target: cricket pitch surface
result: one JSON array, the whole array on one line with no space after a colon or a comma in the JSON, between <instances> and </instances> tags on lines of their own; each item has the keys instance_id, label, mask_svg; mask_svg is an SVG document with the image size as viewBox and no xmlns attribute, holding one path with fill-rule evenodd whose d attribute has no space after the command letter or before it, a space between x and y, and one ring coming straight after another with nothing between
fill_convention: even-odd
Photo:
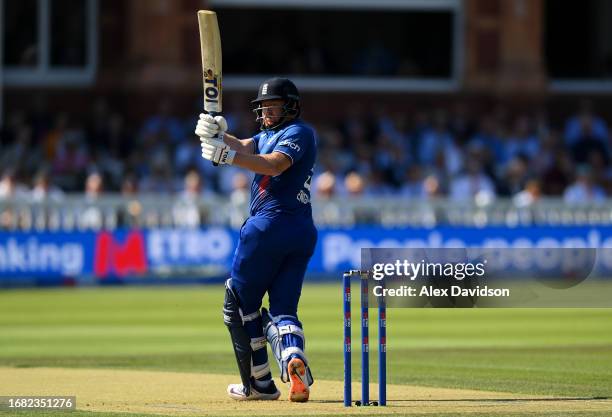
<instances>
[{"instance_id":1,"label":"cricket pitch surface","mask_svg":"<svg viewBox=\"0 0 612 417\"><path fill-rule=\"evenodd\" d=\"M287 386L281 386L282 396L279 401L255 402L237 402L228 398L225 391L228 384L239 382L238 378L231 375L101 369L43 368L0 368L0 395L77 395L77 409L87 411L140 413L183 416L220 416L239 415L262 416L284 415L393 414L403 415L420 414L438 414L469 415L475 413L482 413L492 416L509 413L530 414L564 412L592 412L612 415L612 399L581 398L526 395L498 392L403 385L387 385L388 407L357 407L345 408L342 401L343 385L341 381L317 380L313 387L310 402L303 404L287 402ZM353 382L353 400L360 400L360 384ZM377 386L373 383L370 389L372 400L376 400Z\"/></svg>"}]
</instances>

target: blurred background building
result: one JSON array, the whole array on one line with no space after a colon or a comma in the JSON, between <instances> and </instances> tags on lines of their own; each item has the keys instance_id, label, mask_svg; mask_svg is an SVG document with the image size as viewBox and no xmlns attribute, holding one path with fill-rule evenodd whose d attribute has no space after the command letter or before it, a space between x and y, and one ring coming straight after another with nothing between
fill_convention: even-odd
<instances>
[{"instance_id":1,"label":"blurred background building","mask_svg":"<svg viewBox=\"0 0 612 417\"><path fill-rule=\"evenodd\" d=\"M446 212L467 203L497 209L506 201L517 211L551 198L559 203L594 207L602 221L610 221L607 200L612 191L608 122L612 119L612 17L612 4L604 0L561 1L529 0L209 0L0 0L2 76L0 124L0 201L4 201L2 223L6 228L36 222L22 220L8 201L37 202L59 204L78 192L85 206L98 207L108 193L125 196L110 204L109 214L88 212L82 226L109 227L119 224L159 224L169 211L147 215L147 207L124 203L137 196L156 192L174 196L175 224L242 223L234 207L246 204L249 177L234 167L215 168L200 158L199 142L192 132L202 101L199 41L195 10L212 7L219 15L224 57L224 111L233 133L248 138L258 130L248 104L260 82L271 75L285 75L295 80L303 96L303 115L319 132L319 157L313 187L321 221L380 222L382 214L335 205L338 198L359 206L378 199L395 200L395 204L451 201L416 215L420 223L455 218ZM233 201L220 219L212 206ZM397 220L406 210L399 208L386 217ZM45 213L45 225L54 216Z\"/></svg>"}]
</instances>

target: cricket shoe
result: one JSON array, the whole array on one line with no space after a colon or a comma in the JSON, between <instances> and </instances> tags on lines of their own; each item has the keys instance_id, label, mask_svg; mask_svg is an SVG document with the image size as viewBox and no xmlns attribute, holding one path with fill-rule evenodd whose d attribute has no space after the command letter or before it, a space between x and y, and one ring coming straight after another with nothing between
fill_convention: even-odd
<instances>
[{"instance_id":1,"label":"cricket shoe","mask_svg":"<svg viewBox=\"0 0 612 417\"><path fill-rule=\"evenodd\" d=\"M288 364L288 371L290 382L289 401L294 402L306 402L309 398L309 388L306 375L306 366L303 360L298 357L293 357Z\"/></svg>"},{"instance_id":2,"label":"cricket shoe","mask_svg":"<svg viewBox=\"0 0 612 417\"><path fill-rule=\"evenodd\" d=\"M272 380L270 382L267 388L262 389L255 386L255 382L253 377L251 377L251 385L250 394L246 396L243 384L229 384L227 388L227 392L230 397L231 398L238 401L256 401L277 400L281 394Z\"/></svg>"}]
</instances>

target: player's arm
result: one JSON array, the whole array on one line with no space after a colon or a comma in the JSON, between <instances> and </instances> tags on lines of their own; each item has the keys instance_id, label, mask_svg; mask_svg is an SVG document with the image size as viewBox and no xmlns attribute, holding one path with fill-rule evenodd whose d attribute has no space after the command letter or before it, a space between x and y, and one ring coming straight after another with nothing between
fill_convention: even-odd
<instances>
[{"instance_id":1,"label":"player's arm","mask_svg":"<svg viewBox=\"0 0 612 417\"><path fill-rule=\"evenodd\" d=\"M236 153L232 163L237 166L241 167L262 175L276 176L281 174L290 167L292 163L290 158L286 155L280 152L273 152L269 154L254 154Z\"/></svg>"},{"instance_id":2,"label":"player's arm","mask_svg":"<svg viewBox=\"0 0 612 417\"><path fill-rule=\"evenodd\" d=\"M235 165L249 170L262 175L278 176L291 166L292 162L290 157L280 152L273 152L269 154L254 154L240 153L231 149L229 145L217 140L202 140L202 157L214 163Z\"/></svg>"},{"instance_id":3,"label":"player's arm","mask_svg":"<svg viewBox=\"0 0 612 417\"><path fill-rule=\"evenodd\" d=\"M244 139L240 139L226 132L223 136L223 140L230 148L238 153L245 154L254 154L254 142L253 138Z\"/></svg>"},{"instance_id":4,"label":"player's arm","mask_svg":"<svg viewBox=\"0 0 612 417\"><path fill-rule=\"evenodd\" d=\"M255 142L252 138L242 140L225 133L227 126L224 118L220 116L213 118L208 115L201 115L195 133L202 138L202 157L215 163L236 165L262 175L276 176L281 174L292 165L293 161L300 156L295 153L300 151L301 147L288 140L280 142L278 151L274 151L269 154L254 154ZM224 137L223 141L218 140L220 135ZM293 143L291 148L285 148Z\"/></svg>"}]
</instances>

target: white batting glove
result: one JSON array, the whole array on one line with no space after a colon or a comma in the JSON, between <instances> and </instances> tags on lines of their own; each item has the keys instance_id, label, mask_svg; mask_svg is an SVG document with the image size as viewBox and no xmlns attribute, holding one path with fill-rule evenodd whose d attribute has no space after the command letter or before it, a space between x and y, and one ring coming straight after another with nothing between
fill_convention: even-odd
<instances>
[{"instance_id":1,"label":"white batting glove","mask_svg":"<svg viewBox=\"0 0 612 417\"><path fill-rule=\"evenodd\" d=\"M195 130L195 134L200 137L203 141L215 139L219 141L223 141L223 135L228 128L226 120L223 116L216 116L214 117L208 114L200 114L198 122Z\"/></svg>"},{"instance_id":2,"label":"white batting glove","mask_svg":"<svg viewBox=\"0 0 612 417\"><path fill-rule=\"evenodd\" d=\"M221 164L226 164L231 165L233 161L236 154L236 151L231 150L230 147L223 142L215 139L210 140L206 140L202 139L202 157L214 163Z\"/></svg>"}]
</instances>

